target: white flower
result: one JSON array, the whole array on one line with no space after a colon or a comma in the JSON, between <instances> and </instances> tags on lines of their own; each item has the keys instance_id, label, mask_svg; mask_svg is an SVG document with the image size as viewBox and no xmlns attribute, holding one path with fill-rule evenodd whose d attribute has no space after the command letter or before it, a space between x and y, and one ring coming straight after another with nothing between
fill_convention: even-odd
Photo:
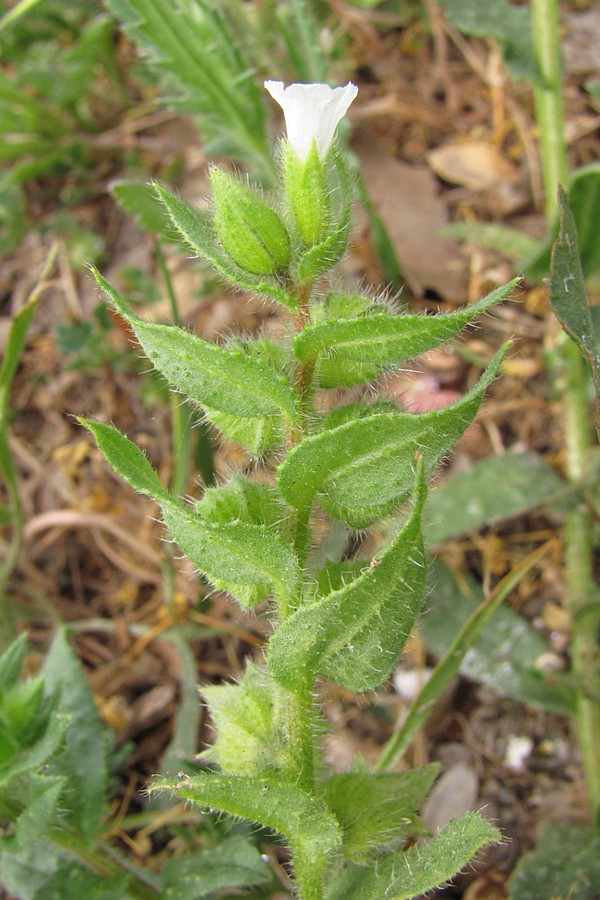
<instances>
[{"instance_id":1,"label":"white flower","mask_svg":"<svg viewBox=\"0 0 600 900\"><path fill-rule=\"evenodd\" d=\"M306 160L314 138L320 160L324 159L331 145L337 125L358 93L358 88L350 82L344 87L331 88L325 84L292 84L285 89L281 81L266 81L264 86L283 109L289 142L293 150L300 160Z\"/></svg>"}]
</instances>

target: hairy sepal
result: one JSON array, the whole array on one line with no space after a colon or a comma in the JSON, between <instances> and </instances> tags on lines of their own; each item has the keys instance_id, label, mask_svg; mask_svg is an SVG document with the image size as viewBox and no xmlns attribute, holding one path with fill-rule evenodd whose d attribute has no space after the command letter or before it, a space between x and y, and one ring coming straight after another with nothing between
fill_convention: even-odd
<instances>
[{"instance_id":1,"label":"hairy sepal","mask_svg":"<svg viewBox=\"0 0 600 900\"><path fill-rule=\"evenodd\" d=\"M292 449L278 470L278 487L283 498L291 505L299 509L309 507L316 495L324 509L334 516L359 529L368 527L380 518L392 512L408 495L412 484L415 452L421 452L428 475L461 436L476 415L486 390L495 377L507 345L493 358L476 386L456 403L441 410L424 414L384 413L350 421L307 438Z\"/></svg>"},{"instance_id":2,"label":"hairy sepal","mask_svg":"<svg viewBox=\"0 0 600 900\"><path fill-rule=\"evenodd\" d=\"M197 254L205 259L228 281L240 289L254 292L268 297L293 310L297 309L297 300L283 288L276 277L254 275L240 268L219 247L210 216L177 197L158 185L155 185L156 194L164 205L169 217L175 228L189 247Z\"/></svg>"},{"instance_id":3,"label":"hairy sepal","mask_svg":"<svg viewBox=\"0 0 600 900\"><path fill-rule=\"evenodd\" d=\"M295 423L298 417L296 398L288 382L270 366L261 363L241 350L230 350L206 341L178 327L146 322L134 314L120 293L94 269L94 275L100 287L107 293L116 309L130 325L148 358L173 387L195 402L231 415L246 417L258 417L280 415L290 424Z\"/></svg>"},{"instance_id":4,"label":"hairy sepal","mask_svg":"<svg viewBox=\"0 0 600 900\"><path fill-rule=\"evenodd\" d=\"M433 316L380 313L330 321L308 326L294 339L294 352L302 363L322 356L333 370L335 365L342 372L347 361L372 367L389 368L435 347L452 337L478 315L506 298L518 283L519 279L515 279L507 284L494 290L480 301L466 308L450 313Z\"/></svg>"},{"instance_id":5,"label":"hairy sepal","mask_svg":"<svg viewBox=\"0 0 600 900\"><path fill-rule=\"evenodd\" d=\"M267 527L240 521L235 521L217 525L208 523L190 507L170 495L142 451L117 430L102 423L80 420L94 435L101 451L114 470L134 489L151 497L160 505L163 519L173 538L181 549L216 586L225 585L243 605L251 605L264 597L271 586L277 595L287 600L299 590L300 573L297 560L291 548L282 538ZM236 586L259 588L255 591L243 590L238 597L234 592Z\"/></svg>"},{"instance_id":6,"label":"hairy sepal","mask_svg":"<svg viewBox=\"0 0 600 900\"><path fill-rule=\"evenodd\" d=\"M282 686L292 691L302 691L316 676L322 676L353 691L364 691L377 688L391 673L409 636L424 599L426 588L426 568L421 525L422 510L426 494L423 465L421 460L418 465L414 502L407 520L383 555L347 585L308 605L300 608L276 631L270 641L267 659L272 675Z\"/></svg>"},{"instance_id":7,"label":"hairy sepal","mask_svg":"<svg viewBox=\"0 0 600 900\"><path fill-rule=\"evenodd\" d=\"M351 224L352 202L352 182L346 160L342 155L332 148L323 164L327 178L327 188L332 206L332 210L327 222L323 228L320 238L300 255L295 264L297 279L301 282L311 282L333 268L346 252Z\"/></svg>"}]
</instances>

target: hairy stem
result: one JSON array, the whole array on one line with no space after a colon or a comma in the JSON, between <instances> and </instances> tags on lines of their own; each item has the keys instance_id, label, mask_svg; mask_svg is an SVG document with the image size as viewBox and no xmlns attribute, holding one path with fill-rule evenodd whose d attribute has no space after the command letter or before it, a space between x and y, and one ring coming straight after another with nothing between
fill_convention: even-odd
<instances>
[{"instance_id":1,"label":"hairy stem","mask_svg":"<svg viewBox=\"0 0 600 900\"><path fill-rule=\"evenodd\" d=\"M315 778L316 758L315 712L313 694L313 678L307 680L301 691L286 693L285 707L288 738L296 759L296 783L309 794L314 795L316 786ZM312 408L314 385L315 360L304 363L298 361L294 378L301 414L299 427L290 433L289 444L290 450L307 435ZM327 860L304 859L301 851L296 849L293 860L296 878L296 890L300 900L319 900L322 896L322 882ZM304 566L310 547L312 533L310 524L311 506L296 511L291 521L292 542L300 565ZM310 297L313 284L303 284L294 286L293 292L298 301L298 311L294 318L295 329L300 332L310 321ZM279 624L283 624L287 617L293 613L297 599L293 598L286 604L279 604Z\"/></svg>"}]
</instances>

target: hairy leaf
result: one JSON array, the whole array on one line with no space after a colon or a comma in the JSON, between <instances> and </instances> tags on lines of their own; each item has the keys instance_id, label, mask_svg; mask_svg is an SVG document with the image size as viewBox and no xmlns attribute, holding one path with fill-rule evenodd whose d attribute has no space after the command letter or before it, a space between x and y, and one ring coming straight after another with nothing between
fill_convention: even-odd
<instances>
[{"instance_id":1,"label":"hairy leaf","mask_svg":"<svg viewBox=\"0 0 600 900\"><path fill-rule=\"evenodd\" d=\"M160 503L165 524L184 553L213 581L228 584L227 590L234 591L236 586L274 585L276 591L287 598L295 594L299 581L299 567L293 551L277 534L265 527L240 521L217 525L211 525L184 503L171 497L160 481L144 454L122 434L110 426L85 420L84 424L95 434L105 458L118 474L133 487ZM243 603L257 602L256 593L241 591L234 595Z\"/></svg>"},{"instance_id":2,"label":"hairy leaf","mask_svg":"<svg viewBox=\"0 0 600 900\"><path fill-rule=\"evenodd\" d=\"M597 900L600 883L600 832L595 828L546 822L539 842L534 851L526 854L519 861L510 880L509 900L537 900L541 897L567 897L573 900Z\"/></svg>"},{"instance_id":3,"label":"hairy leaf","mask_svg":"<svg viewBox=\"0 0 600 900\"><path fill-rule=\"evenodd\" d=\"M206 419L228 439L243 446L251 456L256 457L261 456L274 447L283 443L285 430L283 421L280 415L257 417L246 417L238 416L212 409L204 405L203 409Z\"/></svg>"},{"instance_id":4,"label":"hairy leaf","mask_svg":"<svg viewBox=\"0 0 600 900\"><path fill-rule=\"evenodd\" d=\"M270 367L260 363L241 351L232 351L206 341L178 327L145 322L135 315L119 292L94 270L95 278L102 289L107 293L117 310L131 326L147 356L153 364L175 388L196 402L231 414L250 417L280 414L290 423L295 422L298 416L294 394L288 382Z\"/></svg>"},{"instance_id":5,"label":"hairy leaf","mask_svg":"<svg viewBox=\"0 0 600 900\"><path fill-rule=\"evenodd\" d=\"M24 848L33 844L46 833L59 817L59 802L67 781L66 777L47 775L32 772L29 785L29 795L27 807L19 817L16 823L14 839L16 848Z\"/></svg>"},{"instance_id":6,"label":"hairy leaf","mask_svg":"<svg viewBox=\"0 0 600 900\"><path fill-rule=\"evenodd\" d=\"M251 160L265 168L268 151L264 108L251 65L242 52L243 42L237 41L219 8L220 4L201 2L190 3L181 0L107 0L110 10L120 18L124 29L143 50L167 87L169 104L201 117L203 132L212 140L217 139L228 146L230 155Z\"/></svg>"},{"instance_id":7,"label":"hairy leaf","mask_svg":"<svg viewBox=\"0 0 600 900\"><path fill-rule=\"evenodd\" d=\"M162 240L171 240L171 226L164 206L157 197L152 185L132 179L122 179L112 183L110 188L111 192L123 210L132 215L143 229L159 235Z\"/></svg>"},{"instance_id":8,"label":"hairy leaf","mask_svg":"<svg viewBox=\"0 0 600 900\"><path fill-rule=\"evenodd\" d=\"M126 872L115 875L102 875L74 862L65 862L59 869L34 895L33 900L64 900L71 897L84 897L88 900L121 900L129 895L128 888L130 877Z\"/></svg>"},{"instance_id":9,"label":"hairy leaf","mask_svg":"<svg viewBox=\"0 0 600 900\"><path fill-rule=\"evenodd\" d=\"M487 845L498 842L501 837L500 832L486 819L476 812L470 812L463 817L453 821L428 843L415 845L407 851L379 858L375 868L368 869L351 865L338 877L325 894L326 900L346 900L349 896L356 900L411 900L443 884L455 875L474 858L477 852Z\"/></svg>"},{"instance_id":10,"label":"hairy leaf","mask_svg":"<svg viewBox=\"0 0 600 900\"><path fill-rule=\"evenodd\" d=\"M415 500L409 517L381 558L346 586L309 605L299 608L274 634L269 644L268 657L270 672L288 690L303 690L315 675L324 676L353 691L363 691L377 688L393 670L420 610L426 588L426 573L421 528L421 516L426 492L422 463L419 467Z\"/></svg>"},{"instance_id":11,"label":"hairy leaf","mask_svg":"<svg viewBox=\"0 0 600 900\"><path fill-rule=\"evenodd\" d=\"M148 459L141 449L112 426L80 417L78 421L93 434L100 450L113 469L135 490L156 500L162 497L167 497L168 493Z\"/></svg>"},{"instance_id":12,"label":"hairy leaf","mask_svg":"<svg viewBox=\"0 0 600 900\"><path fill-rule=\"evenodd\" d=\"M223 774L260 776L270 771L283 773L293 765L282 715L282 691L265 670L259 668L252 663L248 663L245 674L239 684L230 684L202 687L201 694L208 702L211 716L217 732L217 739L202 755L219 765Z\"/></svg>"},{"instance_id":13,"label":"hairy leaf","mask_svg":"<svg viewBox=\"0 0 600 900\"><path fill-rule=\"evenodd\" d=\"M4 693L14 686L18 680L27 649L27 637L26 633L22 633L0 656L0 691Z\"/></svg>"},{"instance_id":14,"label":"hairy leaf","mask_svg":"<svg viewBox=\"0 0 600 900\"><path fill-rule=\"evenodd\" d=\"M180 799L190 801L199 806L256 822L273 829L283 835L288 842L293 855L307 867L322 868L328 855L334 853L341 844L341 833L337 821L324 803L292 784L281 783L273 779L211 774L203 774L172 784L160 784L150 790L172 790Z\"/></svg>"},{"instance_id":15,"label":"hairy leaf","mask_svg":"<svg viewBox=\"0 0 600 900\"><path fill-rule=\"evenodd\" d=\"M426 542L430 545L439 543L490 524L519 515L542 504L558 500L568 489L567 484L553 468L537 453L506 453L477 462L470 468L446 481L430 493L424 512L424 533Z\"/></svg>"},{"instance_id":16,"label":"hairy leaf","mask_svg":"<svg viewBox=\"0 0 600 900\"><path fill-rule=\"evenodd\" d=\"M55 713L51 716L49 724L44 733L36 743L19 754L17 758L0 767L0 786L8 784L20 774L32 771L47 763L60 750L70 719L69 715L61 713Z\"/></svg>"},{"instance_id":17,"label":"hairy leaf","mask_svg":"<svg viewBox=\"0 0 600 900\"><path fill-rule=\"evenodd\" d=\"M267 484L252 482L240 474L236 474L226 484L208 488L201 499L196 505L196 511L210 524L221 524L238 521L270 527L281 533L286 511L285 506L279 497L275 489Z\"/></svg>"},{"instance_id":18,"label":"hairy leaf","mask_svg":"<svg viewBox=\"0 0 600 900\"><path fill-rule=\"evenodd\" d=\"M378 775L357 773L335 774L326 783L326 801L342 826L344 834L342 852L346 859L359 863L368 864L375 853L379 854L422 830L416 811L424 799L439 769L437 763L404 772Z\"/></svg>"},{"instance_id":19,"label":"hairy leaf","mask_svg":"<svg viewBox=\"0 0 600 900\"><path fill-rule=\"evenodd\" d=\"M57 691L59 698L58 709L70 717L64 749L54 762L57 773L66 777L68 785L65 802L70 811L67 816L69 823L87 839L93 839L99 828L106 808L107 767L107 745L103 725L80 662L68 642L65 631L61 629L57 633L43 666L42 674L49 689Z\"/></svg>"},{"instance_id":20,"label":"hairy leaf","mask_svg":"<svg viewBox=\"0 0 600 900\"><path fill-rule=\"evenodd\" d=\"M215 583L228 585L228 590L234 591L237 585L259 585L272 584L278 596L288 599L295 596L299 588L300 572L297 560L290 546L275 533L265 527L237 521L217 526L209 525L196 513L184 504L174 500L161 500L161 506L164 522L182 551ZM261 594L239 592L234 595L242 604L262 599Z\"/></svg>"},{"instance_id":21,"label":"hairy leaf","mask_svg":"<svg viewBox=\"0 0 600 900\"><path fill-rule=\"evenodd\" d=\"M380 517L389 513L406 498L413 480L414 458L417 451L423 455L426 472L430 473L462 434L477 413L485 391L495 376L504 354L504 347L492 360L476 386L458 402L441 410L424 414L394 413L376 415L349 422L305 439L290 452L278 470L278 485L281 494L288 503L298 508L306 508L317 494L320 503L331 514L357 528L367 527Z\"/></svg>"},{"instance_id":22,"label":"hairy leaf","mask_svg":"<svg viewBox=\"0 0 600 900\"><path fill-rule=\"evenodd\" d=\"M328 354L341 365L339 357L361 363L387 367L415 357L447 340L472 321L474 317L506 298L518 283L520 279L515 279L507 284L494 290L483 299L467 308L450 313L433 316L413 315L391 315L382 313L332 321L306 327L294 340L294 352L303 363L319 354Z\"/></svg>"}]
</instances>

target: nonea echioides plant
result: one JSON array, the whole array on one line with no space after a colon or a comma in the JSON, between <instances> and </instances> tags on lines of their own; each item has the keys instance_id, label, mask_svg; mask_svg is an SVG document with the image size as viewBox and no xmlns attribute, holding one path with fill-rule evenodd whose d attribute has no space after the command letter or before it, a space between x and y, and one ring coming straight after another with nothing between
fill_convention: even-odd
<instances>
[{"instance_id":1,"label":"nonea echioides plant","mask_svg":"<svg viewBox=\"0 0 600 900\"><path fill-rule=\"evenodd\" d=\"M330 771L321 753L326 721L320 713L317 689L323 678L355 693L379 688L393 672L422 605L426 589L426 569L421 522L428 478L474 418L502 360L503 349L491 361L478 382L461 400L439 411L412 415L375 396L378 377L455 335L475 317L508 296L515 283L502 286L469 308L433 317L399 313L383 298L330 289L328 274L346 251L351 219L353 184L345 155L334 142L335 129L358 92L352 84L332 89L324 84L284 84L271 81L265 87L284 110L288 136L278 147L279 187L270 198L241 177L216 166L210 170L211 212L199 211L160 187L155 188L173 225L192 250L209 261L228 283L279 304L283 319L282 340L234 338L213 344L179 327L148 322L137 316L124 297L95 271L96 280L133 331L148 359L176 391L201 408L205 417L222 436L243 446L256 463L254 480L237 473L229 482L208 488L195 506L170 493L140 449L111 426L83 419L111 466L135 489L157 501L170 536L217 590L226 591L247 611L260 604L274 623L264 658L249 663L239 682L202 688L217 734L214 745L203 753L207 768L200 774L152 786L152 791L170 791L199 807L257 823L278 832L288 849L296 896L306 900L411 898L447 881L484 846L499 839L499 832L477 812L456 820L436 835L429 835L416 813L436 775L436 767L375 774L361 760L345 775ZM374 559L334 559L317 564L315 522L321 534L327 517L359 530L385 525L389 540Z\"/></svg>"}]
</instances>

